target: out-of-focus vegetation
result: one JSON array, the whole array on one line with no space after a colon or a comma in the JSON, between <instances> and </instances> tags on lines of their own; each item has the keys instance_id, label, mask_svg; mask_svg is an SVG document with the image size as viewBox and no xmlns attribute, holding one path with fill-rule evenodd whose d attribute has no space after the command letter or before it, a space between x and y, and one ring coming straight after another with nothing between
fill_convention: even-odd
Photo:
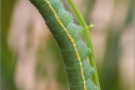
<instances>
[{"instance_id":1,"label":"out-of-focus vegetation","mask_svg":"<svg viewBox=\"0 0 135 90\"><path fill-rule=\"evenodd\" d=\"M1 31L2 29L1 34L1 83L2 81L1 85L2 84L1 86L2 90L15 90L14 79L13 81L14 73L14 62L13 64L11 60L13 56L13 55L9 49L7 42L7 35L11 18L10 18L13 11L13 8L15 0L10 0L12 1L6 0L2 0L1 3L2 7L1 5L1 12L2 10L1 15Z\"/></svg>"},{"instance_id":2,"label":"out-of-focus vegetation","mask_svg":"<svg viewBox=\"0 0 135 90\"><path fill-rule=\"evenodd\" d=\"M2 21L1 28L2 32L1 33L1 80L2 84L1 90L68 90L68 86L65 73L62 59L60 55L58 47L48 29L45 25L43 20L38 12L32 5L28 0L1 0L1 23ZM87 23L88 24L92 22L95 26L92 28L91 32L97 66L98 68L101 87L102 90L134 90L134 50L133 17L134 1L132 0L75 0ZM67 10L72 12L71 8L66 1L63 0ZM74 22L78 23L75 17Z\"/></svg>"}]
</instances>

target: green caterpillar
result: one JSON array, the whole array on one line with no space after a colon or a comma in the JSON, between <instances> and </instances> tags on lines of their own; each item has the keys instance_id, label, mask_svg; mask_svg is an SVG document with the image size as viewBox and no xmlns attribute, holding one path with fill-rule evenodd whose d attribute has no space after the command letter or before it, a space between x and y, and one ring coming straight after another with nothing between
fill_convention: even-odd
<instances>
[{"instance_id":1,"label":"green caterpillar","mask_svg":"<svg viewBox=\"0 0 135 90\"><path fill-rule=\"evenodd\" d=\"M64 63L66 72L68 78L69 86L70 90L98 90L97 86L94 84L90 77L91 77L94 71L93 69L87 61L86 59L90 53L90 49L83 43L81 39L83 34L84 34L84 29L82 26L78 26L75 24L73 22L71 14L69 12L65 11L63 4L60 0L30 0L35 6L39 11L46 22L46 23L58 45L63 58Z\"/></svg>"}]
</instances>

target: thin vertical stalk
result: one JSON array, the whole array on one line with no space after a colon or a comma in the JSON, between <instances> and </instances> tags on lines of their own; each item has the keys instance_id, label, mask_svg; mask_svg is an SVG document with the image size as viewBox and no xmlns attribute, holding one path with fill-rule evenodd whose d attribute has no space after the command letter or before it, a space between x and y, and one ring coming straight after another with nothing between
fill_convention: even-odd
<instances>
[{"instance_id":1,"label":"thin vertical stalk","mask_svg":"<svg viewBox=\"0 0 135 90\"><path fill-rule=\"evenodd\" d=\"M87 25L82 15L79 10L75 4L73 0L68 0L68 1L76 15L80 24L84 27L85 31L85 36L87 45L91 50L92 51L90 55L89 56L89 60L90 64L95 70L95 72L92 77L94 83L95 83L99 90L101 90L100 87L99 81L98 74L96 66L96 63L94 59L94 53L91 39L90 36L91 38L89 30L91 27L92 26L87 26Z\"/></svg>"}]
</instances>

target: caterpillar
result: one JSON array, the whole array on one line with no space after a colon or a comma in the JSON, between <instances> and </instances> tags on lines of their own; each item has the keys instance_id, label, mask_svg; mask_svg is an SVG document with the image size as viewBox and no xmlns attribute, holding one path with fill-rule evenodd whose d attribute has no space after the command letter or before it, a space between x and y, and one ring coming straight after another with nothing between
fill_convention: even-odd
<instances>
[{"instance_id":1,"label":"caterpillar","mask_svg":"<svg viewBox=\"0 0 135 90\"><path fill-rule=\"evenodd\" d=\"M83 42L81 39L84 33L84 28L81 26L74 24L73 21L71 14L67 11L65 9L61 0L30 0L30 1L39 11L40 12L52 34L60 49L60 52L62 56L66 72L70 90L98 90L97 86L94 84L91 78L91 77L94 72L94 70L87 61L86 59L90 53L91 51Z\"/></svg>"}]
</instances>

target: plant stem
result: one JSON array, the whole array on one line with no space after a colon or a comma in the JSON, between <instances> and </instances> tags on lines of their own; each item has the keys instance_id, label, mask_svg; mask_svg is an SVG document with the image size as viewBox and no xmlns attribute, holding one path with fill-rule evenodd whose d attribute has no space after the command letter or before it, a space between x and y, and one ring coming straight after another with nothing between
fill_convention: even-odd
<instances>
[{"instance_id":1,"label":"plant stem","mask_svg":"<svg viewBox=\"0 0 135 90\"><path fill-rule=\"evenodd\" d=\"M90 36L90 34L89 30L90 28L89 29L83 17L75 4L73 0L68 0L68 1L76 15L81 25L83 26L85 30L85 34L87 45L91 50L91 54L89 56L89 60L90 64L95 70L95 72L92 77L93 78L93 82L95 83L99 90L101 90L100 87L99 81L98 74L96 66L96 63L94 59L94 55L92 43Z\"/></svg>"}]
</instances>

